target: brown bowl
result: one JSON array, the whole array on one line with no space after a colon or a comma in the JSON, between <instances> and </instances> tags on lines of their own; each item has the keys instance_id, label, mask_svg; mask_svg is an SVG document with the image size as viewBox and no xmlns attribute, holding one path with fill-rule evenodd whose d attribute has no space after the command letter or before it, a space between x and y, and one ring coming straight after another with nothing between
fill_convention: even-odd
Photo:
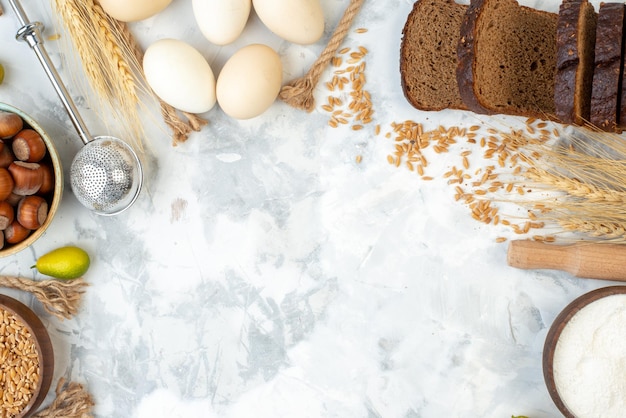
<instances>
[{"instance_id":1,"label":"brown bowl","mask_svg":"<svg viewBox=\"0 0 626 418\"><path fill-rule=\"evenodd\" d=\"M52 165L54 176L54 190L45 197L48 204L48 214L46 219L40 227L34 230L23 240L15 244L5 244L0 251L0 257L10 256L19 252L33 244L38 238L42 236L52 221L55 214L59 206L63 192L63 172L60 158L54 144L50 138L37 122L24 112L10 105L0 102L0 111L4 111L14 113L20 116L24 122L24 127L29 127L37 131L42 138L46 146L47 150L46 156L43 160Z\"/></svg>"},{"instance_id":2,"label":"brown bowl","mask_svg":"<svg viewBox=\"0 0 626 418\"><path fill-rule=\"evenodd\" d=\"M39 368L39 378L34 388L30 390L32 394L28 403L24 406L20 406L21 410L14 416L19 417L27 417L34 413L46 397L50 387L54 371L54 355L51 340L47 331L40 319L32 310L22 303L17 300L0 293L0 337L5 337L5 343L10 337L2 333L2 325L5 324L5 312L14 316L17 324L21 324L30 334L30 338L26 340L34 342L34 351L37 355L37 360ZM8 407L5 403L5 399L0 397L0 404L2 408ZM4 358L5 353L1 351L0 355ZM13 328L12 333L19 332ZM5 360L2 365L9 362ZM28 380L27 376L24 380Z\"/></svg>"},{"instance_id":3,"label":"brown bowl","mask_svg":"<svg viewBox=\"0 0 626 418\"><path fill-rule=\"evenodd\" d=\"M564 400L558 390L557 384L555 380L554 357L557 345L563 331L573 316L591 303L609 296L621 294L626 294L626 286L610 286L591 291L578 297L564 308L555 319L547 334L543 350L543 369L544 379L549 393L553 401L561 413L567 418L577 418L567 407Z\"/></svg>"}]
</instances>

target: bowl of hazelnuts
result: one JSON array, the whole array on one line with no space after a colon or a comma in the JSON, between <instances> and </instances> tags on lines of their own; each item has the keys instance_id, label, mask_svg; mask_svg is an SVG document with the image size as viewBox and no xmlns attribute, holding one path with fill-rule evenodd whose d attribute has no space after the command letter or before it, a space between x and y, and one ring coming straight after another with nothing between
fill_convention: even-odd
<instances>
[{"instance_id":1,"label":"bowl of hazelnuts","mask_svg":"<svg viewBox=\"0 0 626 418\"><path fill-rule=\"evenodd\" d=\"M41 127L27 114L11 105L0 103L0 257L14 254L28 247L45 232L58 208L63 192L63 173L59 156L51 140Z\"/></svg>"}]
</instances>

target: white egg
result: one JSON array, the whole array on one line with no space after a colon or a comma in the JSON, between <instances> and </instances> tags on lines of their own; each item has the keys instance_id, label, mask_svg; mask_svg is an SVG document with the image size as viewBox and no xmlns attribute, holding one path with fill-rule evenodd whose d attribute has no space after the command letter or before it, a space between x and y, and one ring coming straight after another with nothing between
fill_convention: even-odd
<instances>
[{"instance_id":1,"label":"white egg","mask_svg":"<svg viewBox=\"0 0 626 418\"><path fill-rule=\"evenodd\" d=\"M156 94L165 102L177 109L191 113L204 113L211 109L216 103L215 89L216 85L213 72L209 64L199 51L190 45L182 41L174 39L161 39L150 45L145 52L143 62L143 68L147 82Z\"/></svg>"},{"instance_id":2,"label":"white egg","mask_svg":"<svg viewBox=\"0 0 626 418\"><path fill-rule=\"evenodd\" d=\"M273 32L287 41L299 44L311 44L316 42L321 38L324 28L324 17L322 8L319 0L252 0L254 8L261 21Z\"/></svg>"},{"instance_id":3,"label":"white egg","mask_svg":"<svg viewBox=\"0 0 626 418\"><path fill-rule=\"evenodd\" d=\"M270 47L260 44L252 44L242 48L229 58L222 69L218 77L216 90L217 100L223 111L230 116L237 119L248 119L258 116L267 110L276 99L280 91L282 82L282 65L279 55Z\"/></svg>"},{"instance_id":4,"label":"white egg","mask_svg":"<svg viewBox=\"0 0 626 418\"><path fill-rule=\"evenodd\" d=\"M193 0L192 3L194 15L199 28L205 37L211 42L218 45L225 45L233 42L240 36L244 29L249 17L251 9L251 0Z\"/></svg>"},{"instance_id":5,"label":"white egg","mask_svg":"<svg viewBox=\"0 0 626 418\"><path fill-rule=\"evenodd\" d=\"M155 15L165 9L170 4L172 0L99 0L99 2L105 12L115 19L125 22L130 22L143 20Z\"/></svg>"}]
</instances>

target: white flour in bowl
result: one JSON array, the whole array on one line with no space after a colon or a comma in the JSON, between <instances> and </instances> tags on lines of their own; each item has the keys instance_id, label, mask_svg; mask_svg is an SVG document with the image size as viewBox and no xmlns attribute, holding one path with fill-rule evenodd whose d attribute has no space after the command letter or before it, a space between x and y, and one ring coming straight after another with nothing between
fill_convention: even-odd
<instances>
[{"instance_id":1,"label":"white flour in bowl","mask_svg":"<svg viewBox=\"0 0 626 418\"><path fill-rule=\"evenodd\" d=\"M626 409L626 294L618 294L602 298L589 304L574 315L563 329L556 346L553 360L554 380L560 396L567 407L576 417L583 418L598 417L607 418L624 416Z\"/></svg>"}]
</instances>

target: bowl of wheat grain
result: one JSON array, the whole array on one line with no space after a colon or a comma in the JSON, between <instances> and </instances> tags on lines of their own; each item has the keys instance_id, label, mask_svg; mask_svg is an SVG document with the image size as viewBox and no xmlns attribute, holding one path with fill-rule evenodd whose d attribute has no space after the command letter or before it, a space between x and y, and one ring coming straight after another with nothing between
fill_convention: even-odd
<instances>
[{"instance_id":1,"label":"bowl of wheat grain","mask_svg":"<svg viewBox=\"0 0 626 418\"><path fill-rule=\"evenodd\" d=\"M51 340L47 331L39 317L29 308L18 300L0 294L0 417L27 417L34 413L46 397L50 387L54 370L54 355Z\"/></svg>"}]
</instances>

